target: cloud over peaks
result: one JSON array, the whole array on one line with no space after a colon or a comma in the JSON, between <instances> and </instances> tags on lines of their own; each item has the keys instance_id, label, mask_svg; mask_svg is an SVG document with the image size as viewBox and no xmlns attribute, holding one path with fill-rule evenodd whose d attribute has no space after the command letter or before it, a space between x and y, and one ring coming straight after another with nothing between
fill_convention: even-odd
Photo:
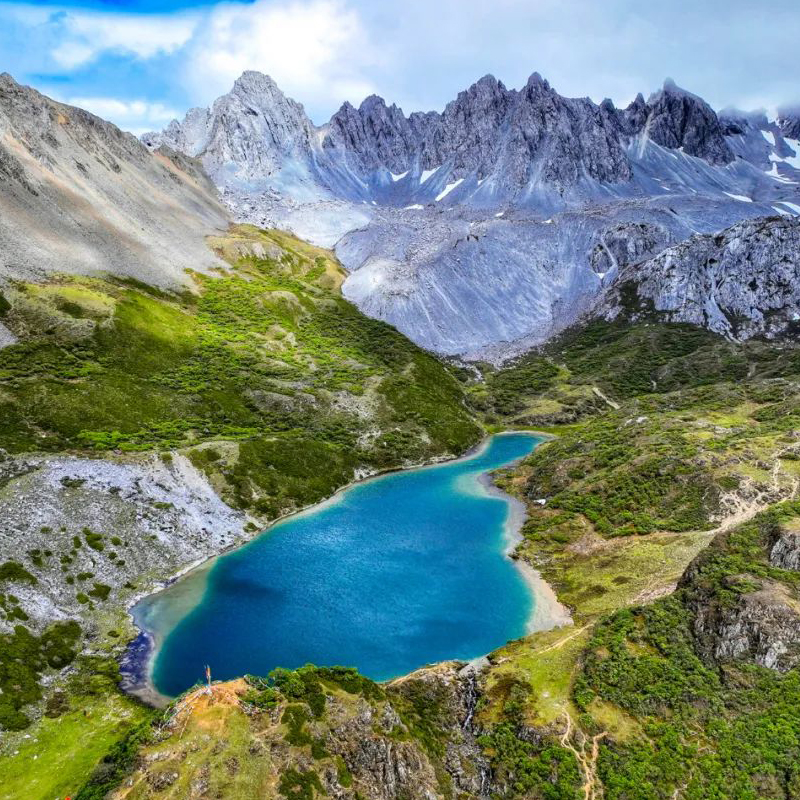
<instances>
[{"instance_id":1,"label":"cloud over peaks","mask_svg":"<svg viewBox=\"0 0 800 800\"><path fill-rule=\"evenodd\" d=\"M197 99L207 100L210 92L215 96L229 90L234 80L245 70L256 70L269 74L287 94L308 105L329 105L332 96L341 101L348 99L357 102L373 90L373 85L367 76L369 68L379 60L357 12L337 0L312 0L308 2L275 3L270 0L258 0L250 5L225 4L214 8L188 48L183 77Z\"/></svg>"}]
</instances>

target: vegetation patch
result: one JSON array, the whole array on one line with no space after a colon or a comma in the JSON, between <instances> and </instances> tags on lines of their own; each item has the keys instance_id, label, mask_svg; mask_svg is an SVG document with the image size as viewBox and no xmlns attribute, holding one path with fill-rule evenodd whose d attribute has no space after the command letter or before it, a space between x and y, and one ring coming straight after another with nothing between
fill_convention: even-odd
<instances>
[{"instance_id":1,"label":"vegetation patch","mask_svg":"<svg viewBox=\"0 0 800 800\"><path fill-rule=\"evenodd\" d=\"M28 726L30 721L23 711L25 707L42 699L41 675L49 669L59 670L71 663L77 655L76 648L82 632L76 621L53 623L40 637L33 634L24 625L17 625L12 633L0 634L0 727L9 730L20 730Z\"/></svg>"},{"instance_id":2,"label":"vegetation patch","mask_svg":"<svg viewBox=\"0 0 800 800\"><path fill-rule=\"evenodd\" d=\"M37 583L37 578L17 562L11 561L5 561L0 567L0 582L7 583L25 583L33 585Z\"/></svg>"},{"instance_id":3,"label":"vegetation patch","mask_svg":"<svg viewBox=\"0 0 800 800\"><path fill-rule=\"evenodd\" d=\"M313 770L301 771L294 769L289 769L282 773L278 787L281 795L292 800L313 800L315 796L325 794L319 776Z\"/></svg>"},{"instance_id":4,"label":"vegetation patch","mask_svg":"<svg viewBox=\"0 0 800 800\"><path fill-rule=\"evenodd\" d=\"M584 668L574 687L575 702L591 716L592 704L600 700L638 718L642 726L642 735L624 742L611 741L601 747L598 769L609 797L639 796L668 797L676 791L692 798L713 796L790 798L798 781L797 759L800 751L800 675L796 668L782 674L744 659L720 664L703 656L692 627L698 603L727 605L733 592L748 591L739 584L731 584L730 576L745 573L782 581L793 588L798 582L796 574L769 566L766 548L776 525L800 515L800 503L781 505L718 539L700 558L679 592L648 607L619 611L597 626L587 649Z\"/></svg>"}]
</instances>

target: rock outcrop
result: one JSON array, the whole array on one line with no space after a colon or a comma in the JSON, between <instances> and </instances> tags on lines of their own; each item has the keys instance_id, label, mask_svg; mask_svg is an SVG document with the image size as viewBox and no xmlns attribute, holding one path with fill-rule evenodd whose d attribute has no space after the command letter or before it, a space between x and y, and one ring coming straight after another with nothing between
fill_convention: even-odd
<instances>
[{"instance_id":1,"label":"rock outcrop","mask_svg":"<svg viewBox=\"0 0 800 800\"><path fill-rule=\"evenodd\" d=\"M741 221L717 234L698 235L665 250L654 258L621 270L617 280L599 304L599 313L606 318L614 318L623 312L635 319L655 311L670 321L692 323L732 338L745 339L760 335L772 337L795 330L800 313L800 219L782 216ZM631 306L633 296L637 302Z\"/></svg>"},{"instance_id":2,"label":"rock outcrop","mask_svg":"<svg viewBox=\"0 0 800 800\"><path fill-rule=\"evenodd\" d=\"M800 571L800 530L780 528L771 542L769 558L770 564L781 569Z\"/></svg>"},{"instance_id":3,"label":"rock outcrop","mask_svg":"<svg viewBox=\"0 0 800 800\"><path fill-rule=\"evenodd\" d=\"M790 575L783 576L779 570L796 570L800 564L800 543L797 530L797 518L790 515L778 521L768 515L763 515L736 529L718 534L709 547L690 564L679 582L680 596L691 613L691 626L696 639L698 653L708 662L719 665L744 661L784 673L800 664L800 599Z\"/></svg>"},{"instance_id":4,"label":"rock outcrop","mask_svg":"<svg viewBox=\"0 0 800 800\"><path fill-rule=\"evenodd\" d=\"M598 242L590 253L589 261L594 272L610 281L617 274L618 270L639 262L663 250L670 242L670 232L662 225L655 223L639 222L635 223L621 223L598 232Z\"/></svg>"},{"instance_id":5,"label":"rock outcrop","mask_svg":"<svg viewBox=\"0 0 800 800\"><path fill-rule=\"evenodd\" d=\"M269 176L280 170L287 160L302 161L310 155L314 129L302 106L284 95L272 79L261 73L248 71L235 81L232 91L216 100L211 109L192 109L181 124L174 121L162 135L147 134L142 139L150 145L165 144L200 158L209 174L220 184L232 173L232 179L245 181Z\"/></svg>"},{"instance_id":6,"label":"rock outcrop","mask_svg":"<svg viewBox=\"0 0 800 800\"><path fill-rule=\"evenodd\" d=\"M623 114L628 131L633 135L642 134L661 146L673 149L681 149L687 154L701 158L714 165L723 165L734 161L734 154L725 140L723 129L716 114L711 107L700 98L676 86L672 80L666 80L662 89L644 103L640 94Z\"/></svg>"},{"instance_id":7,"label":"rock outcrop","mask_svg":"<svg viewBox=\"0 0 800 800\"><path fill-rule=\"evenodd\" d=\"M699 607L695 619L694 627L702 648L717 662L743 659L768 668L784 672L800 664L800 602L780 583L758 579L750 575L727 577L726 582L733 590L745 583L749 589L754 581L759 588L740 594L734 604L715 602Z\"/></svg>"},{"instance_id":8,"label":"rock outcrop","mask_svg":"<svg viewBox=\"0 0 800 800\"><path fill-rule=\"evenodd\" d=\"M793 107L791 108L779 109L777 122L784 136L791 139L800 140L800 108Z\"/></svg>"},{"instance_id":9,"label":"rock outcrop","mask_svg":"<svg viewBox=\"0 0 800 800\"><path fill-rule=\"evenodd\" d=\"M196 789L192 796L237 797L251 789L254 783L245 784L241 777L257 775L268 796L327 796L344 800L434 800L454 796L480 799L492 796L489 763L474 738L471 722L476 697L473 674L458 663L444 663L412 673L381 688L369 682L344 682L337 687L334 668L319 687L325 698L312 711L302 697L284 697L274 691L269 708L254 705L258 694L243 679L214 685L210 693L203 689L188 694L174 709L149 745L141 749L132 773L111 797L137 796L172 785L178 779ZM236 725L237 736L221 735ZM209 736L209 719L215 722Z\"/></svg>"}]
</instances>

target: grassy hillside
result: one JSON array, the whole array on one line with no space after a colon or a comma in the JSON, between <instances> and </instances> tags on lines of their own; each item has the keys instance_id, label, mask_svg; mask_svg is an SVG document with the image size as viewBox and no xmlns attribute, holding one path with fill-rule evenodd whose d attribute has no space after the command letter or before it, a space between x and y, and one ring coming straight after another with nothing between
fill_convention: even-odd
<instances>
[{"instance_id":1,"label":"grassy hillside","mask_svg":"<svg viewBox=\"0 0 800 800\"><path fill-rule=\"evenodd\" d=\"M14 453L43 450L96 452L189 449L193 460L216 478L227 499L261 518L272 518L289 509L318 500L352 478L355 468L380 469L462 451L477 440L480 431L464 404L461 386L442 364L383 323L365 317L339 295L343 274L331 254L281 233L242 227L212 245L233 264L229 272L213 277L194 275L198 293L170 294L127 281L64 277L45 284L15 284L4 291L3 321L21 341L0 351L0 447Z\"/></svg>"},{"instance_id":2,"label":"grassy hillside","mask_svg":"<svg viewBox=\"0 0 800 800\"><path fill-rule=\"evenodd\" d=\"M162 781L164 796L179 796L182 788L199 780L230 798L273 793L282 797L370 797L477 796L476 769L494 798L729 798L796 798L798 742L797 668L791 666L800 640L799 573L772 564L769 556L777 536L800 531L800 505L792 498L800 482L800 390L794 369L797 350L757 342L741 347L687 328L648 326L626 330L608 326L573 332L546 352L532 354L504 371L489 370L481 383L461 374L475 403L496 426L529 424L543 415L570 421L550 428L558 434L518 467L501 474L500 484L529 504L518 556L537 566L572 613L574 625L525 637L496 651L477 685L476 740L461 728L464 711L451 712L472 690L467 678L450 677L443 685L424 675L380 690L399 714L398 734L416 754L404 763L405 782L388 785L374 776L395 768L385 755L386 729L373 721L369 734L358 727L384 702L375 698L343 703L341 689L322 681L326 710L314 697L270 695L270 719L252 715L239 699L217 711L227 721L208 723L206 709L192 715L185 727L190 742L214 725L217 735L199 745L201 756L184 758L179 729L147 736L139 766L119 771L140 797ZM728 628L744 618L754 633L750 646L727 654ZM781 672L768 667L758 648L776 638L789 643ZM253 738L270 741L271 760L254 753Z\"/></svg>"},{"instance_id":3,"label":"grassy hillside","mask_svg":"<svg viewBox=\"0 0 800 800\"><path fill-rule=\"evenodd\" d=\"M523 424L537 418L567 418L571 424L557 426L558 437L537 449L519 468L503 475L502 484L529 504L519 556L537 566L572 612L575 625L515 641L493 655L480 718L501 796L620 798L795 798L798 784L794 765L797 754L796 667L782 674L764 666L750 650L723 658L700 632L744 603L756 638L764 642L777 635L760 620L775 615L774 597L789 620L799 607L797 572L770 567L766 557L779 527L796 527L800 505L779 501L796 495L800 481L800 393L797 347L753 341L742 347L682 326L644 326L628 329L601 323L571 333L552 346L491 377L486 386L510 385L533 368L539 376L552 364L546 387L530 393L522 382L503 401L507 418ZM799 629L784 620L790 651L800 645ZM688 565L700 554L695 566L682 578ZM718 637L727 642L732 627Z\"/></svg>"},{"instance_id":4,"label":"grassy hillside","mask_svg":"<svg viewBox=\"0 0 800 800\"><path fill-rule=\"evenodd\" d=\"M517 555L537 567L572 613L574 625L524 637L498 650L477 683L446 666L380 688L350 672L312 669L219 686L212 698L194 692L165 721L108 693L107 719L123 727L87 730L73 709L98 707L76 690L60 726L85 738L82 756L46 785L48 795L83 782L79 798L165 796L209 793L224 797L359 798L476 797L483 786L494 797L563 799L798 798L800 574L771 556L780 536L790 551L800 524L800 348L756 340L741 346L687 326L592 323L501 370L482 365L483 377L442 365L385 326L362 317L337 295L341 273L328 255L278 234L243 229L214 245L236 268L216 278L197 278L198 294L179 297L156 294L145 287L64 279L45 286L17 286L6 293L5 318L23 341L0 355L5 424L1 445L13 451L66 449L95 454L145 450L186 452L232 503L262 518L320 497L361 467L373 469L463 449L480 434L473 413L493 427L544 427L558 435L498 481L529 506ZM17 756L0 765L0 786L21 787L26 772ZM62 742L49 718L35 729L40 741ZM78 676L87 664L75 655Z\"/></svg>"},{"instance_id":5,"label":"grassy hillside","mask_svg":"<svg viewBox=\"0 0 800 800\"><path fill-rule=\"evenodd\" d=\"M203 687L191 690L148 723L139 726L103 761L76 795L76 800L100 800L105 797L148 798L154 796L180 798L196 794L224 798L286 797L307 800L322 796L378 796L387 791L407 797L438 796L452 792L452 782L444 766L445 744L458 728L458 708L448 706L446 681L452 678L452 668L443 667L427 675L380 686L345 667L320 668L309 665L293 672L279 669L264 677L252 676L215 685L210 695ZM124 776L124 789L113 792Z\"/></svg>"},{"instance_id":6,"label":"grassy hillside","mask_svg":"<svg viewBox=\"0 0 800 800\"><path fill-rule=\"evenodd\" d=\"M487 364L482 365L483 379L471 382L470 393L474 403L486 415L488 422L502 425L560 426L606 410L616 404L642 396L667 394L688 389L783 377L794 379L800 372L800 349L789 343L752 340L742 344L730 342L708 331L684 324L641 324L629 326L623 322L607 322L598 320L568 330L539 350L534 351L499 369Z\"/></svg>"},{"instance_id":7,"label":"grassy hillside","mask_svg":"<svg viewBox=\"0 0 800 800\"><path fill-rule=\"evenodd\" d=\"M649 606L617 612L596 627L586 649L582 671L573 689L576 705L587 714L594 733L601 729L591 709L604 706L637 721L637 730L602 744L596 769L609 797L667 798L671 797L794 798L800 786L800 670L781 672L754 664L750 652L739 658L714 658L704 651L702 637L698 638L698 616L717 604L732 609L769 583L772 594L780 588L790 597L797 597L798 572L771 567L768 554L777 529L798 525L800 503L782 504L720 537L700 558L676 593ZM752 624L761 625L758 636L778 638L769 626L776 609L763 602L763 617Z\"/></svg>"}]
</instances>

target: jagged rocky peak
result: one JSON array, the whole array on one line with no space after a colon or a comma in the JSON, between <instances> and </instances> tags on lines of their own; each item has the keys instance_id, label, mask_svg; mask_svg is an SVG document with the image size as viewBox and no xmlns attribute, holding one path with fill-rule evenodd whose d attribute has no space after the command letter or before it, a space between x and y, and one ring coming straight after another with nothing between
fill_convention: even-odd
<instances>
[{"instance_id":1,"label":"jagged rocky peak","mask_svg":"<svg viewBox=\"0 0 800 800\"><path fill-rule=\"evenodd\" d=\"M516 93L509 90L492 75L486 75L467 89L459 93L454 101L449 102L440 117L430 124L422 156L422 164L425 169L433 169L446 162L451 162L453 169L453 177L460 178L476 170L480 179L491 171L498 158L498 146L502 138L501 129L513 102Z\"/></svg>"},{"instance_id":2,"label":"jagged rocky peak","mask_svg":"<svg viewBox=\"0 0 800 800\"><path fill-rule=\"evenodd\" d=\"M795 140L800 140L800 106L794 106L779 109L777 123L783 135L788 138Z\"/></svg>"},{"instance_id":3,"label":"jagged rocky peak","mask_svg":"<svg viewBox=\"0 0 800 800\"><path fill-rule=\"evenodd\" d=\"M421 143L421 137L424 132L422 125L413 126L398 106L394 104L388 107L382 97L372 94L362 102L358 110L346 101L331 119L323 143L323 149L340 149L345 157L353 155L354 166L369 170L385 167L397 175L408 170Z\"/></svg>"},{"instance_id":4,"label":"jagged rocky peak","mask_svg":"<svg viewBox=\"0 0 800 800\"><path fill-rule=\"evenodd\" d=\"M182 122L173 121L162 134L145 134L141 139L152 148L164 144L187 154L200 157L212 177L219 178L223 168L234 165L236 177L246 180L265 177L279 170L287 158L306 158L311 151L315 130L302 105L285 95L270 76L254 71L245 71L235 82L230 92L218 98L209 109L196 108L189 111Z\"/></svg>"},{"instance_id":5,"label":"jagged rocky peak","mask_svg":"<svg viewBox=\"0 0 800 800\"><path fill-rule=\"evenodd\" d=\"M619 139L619 130L615 115L585 99L562 98L538 73L533 73L521 91L509 90L493 76L487 75L448 104L425 145L422 164L428 169L448 162L456 179L475 172L479 179L493 174L497 183L512 191L551 183L556 193L579 182L582 177L611 182L628 181L631 176L630 166Z\"/></svg>"},{"instance_id":6,"label":"jagged rocky peak","mask_svg":"<svg viewBox=\"0 0 800 800\"><path fill-rule=\"evenodd\" d=\"M572 100L562 97L536 72L521 91L509 90L492 75L484 76L449 103L441 114L416 112L407 118L396 105L388 106L380 96L368 97L358 109L346 102L333 117L322 142L327 153L336 154L361 173L383 167L398 175L418 164L421 171L447 165L450 177L457 180L474 174L479 180L492 176L496 185L509 192L552 182L557 193L584 178L614 182L630 180L631 172L620 138L621 129L613 103L597 106L587 99Z\"/></svg>"},{"instance_id":7,"label":"jagged rocky peak","mask_svg":"<svg viewBox=\"0 0 800 800\"><path fill-rule=\"evenodd\" d=\"M222 165L232 163L239 165L245 177L255 177L270 173L282 166L282 157L308 154L315 131L301 104L286 96L270 77L259 72L247 71L235 83L231 92L217 99L211 108L209 122L210 128L209 139L204 152L204 162Z\"/></svg>"},{"instance_id":8,"label":"jagged rocky peak","mask_svg":"<svg viewBox=\"0 0 800 800\"><path fill-rule=\"evenodd\" d=\"M286 132L294 139L297 132L303 132L313 127L305 112L302 104L286 96L270 76L256 71L245 71L235 82L230 93L217 99L211 109L212 116L233 108L244 111L246 115L262 117L267 123L273 120L278 124L270 127L271 131ZM284 123L282 128L279 123Z\"/></svg>"},{"instance_id":9,"label":"jagged rocky peak","mask_svg":"<svg viewBox=\"0 0 800 800\"><path fill-rule=\"evenodd\" d=\"M591 183L617 184L631 182L633 174L627 148L630 137L642 134L663 147L678 148L718 166L732 162L736 154L726 142L724 126L706 102L669 81L646 102L641 94L622 112L607 100L598 106L587 98L566 98L557 93L539 73L534 72L521 90L509 90L492 74L483 77L448 103L443 112L415 112L407 117L400 108L373 94L356 107L345 102L324 128L315 128L300 104L285 96L269 76L248 70L210 109L192 109L182 122L173 121L164 132L142 137L151 148L163 143L189 155L200 156L211 175L227 185L233 180L267 179L289 161L342 199L365 200L362 183L379 186L387 179L382 169L399 176L413 169L412 176L446 165L448 180L492 178L492 197L512 199L540 194L551 199L575 194Z\"/></svg>"},{"instance_id":10,"label":"jagged rocky peak","mask_svg":"<svg viewBox=\"0 0 800 800\"><path fill-rule=\"evenodd\" d=\"M645 104L640 94L624 113L625 126L630 134L634 135L644 132L651 141L670 149L682 149L687 154L701 158L716 166L731 163L736 156L725 141L724 132L716 113L706 102L699 97L677 86L671 79L666 79L660 92L653 94Z\"/></svg>"},{"instance_id":11,"label":"jagged rocky peak","mask_svg":"<svg viewBox=\"0 0 800 800\"><path fill-rule=\"evenodd\" d=\"M630 135L634 135L641 131L644 127L650 110L642 94L638 93L636 97L620 115L621 123L626 133Z\"/></svg>"},{"instance_id":12,"label":"jagged rocky peak","mask_svg":"<svg viewBox=\"0 0 800 800\"><path fill-rule=\"evenodd\" d=\"M718 233L698 235L664 250L652 259L622 269L617 280L599 303L600 314L609 319L626 313L635 319L655 311L671 321L695 324L731 338L742 340L757 336L771 337L794 332L800 319L800 217L779 216L744 220ZM637 299L635 307L631 307L633 297Z\"/></svg>"},{"instance_id":13,"label":"jagged rocky peak","mask_svg":"<svg viewBox=\"0 0 800 800\"><path fill-rule=\"evenodd\" d=\"M587 98L565 98L558 94L538 73L534 73L520 93L510 120L515 130L511 141L518 150L518 157L524 159L527 155L533 162L533 182L547 182L561 188L575 183L585 176L601 182L616 183L630 180L632 171L620 137L620 130L616 115L597 105Z\"/></svg>"}]
</instances>

